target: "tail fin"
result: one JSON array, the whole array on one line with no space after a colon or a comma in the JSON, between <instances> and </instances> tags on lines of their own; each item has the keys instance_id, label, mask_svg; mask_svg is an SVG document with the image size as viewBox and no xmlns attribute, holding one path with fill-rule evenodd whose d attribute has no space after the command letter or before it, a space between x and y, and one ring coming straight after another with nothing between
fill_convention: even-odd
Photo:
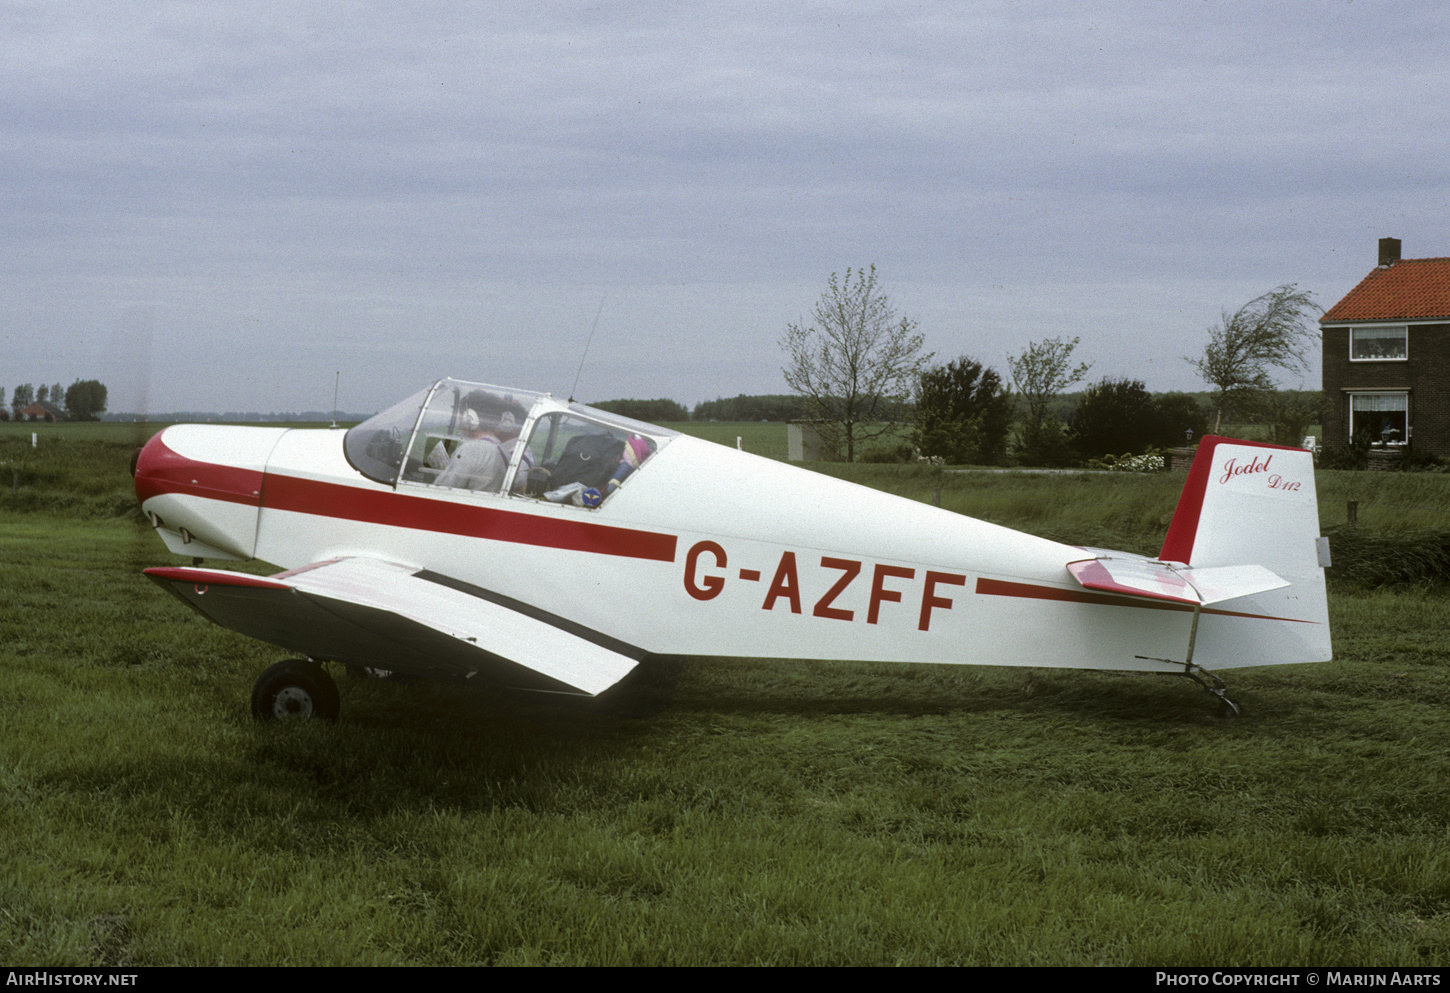
<instances>
[{"instance_id":1,"label":"tail fin","mask_svg":"<svg viewBox=\"0 0 1450 993\"><path fill-rule=\"evenodd\" d=\"M1328 660L1332 655L1323 569L1328 563L1327 542L1320 536L1312 454L1306 450L1207 436L1200 444L1159 557L1162 561L1185 563L1194 568L1259 565L1288 581L1288 586L1224 602L1220 609L1204 608L1196 660L1209 668Z\"/></svg>"}]
</instances>

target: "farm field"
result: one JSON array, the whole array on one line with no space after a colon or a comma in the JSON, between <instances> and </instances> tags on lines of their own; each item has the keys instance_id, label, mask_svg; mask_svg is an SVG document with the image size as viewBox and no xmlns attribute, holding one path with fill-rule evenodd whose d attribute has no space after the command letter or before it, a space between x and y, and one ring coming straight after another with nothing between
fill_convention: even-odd
<instances>
[{"instance_id":1,"label":"farm field","mask_svg":"<svg viewBox=\"0 0 1450 993\"><path fill-rule=\"evenodd\" d=\"M748 452L779 460L785 460L787 456L786 424L779 422L735 422L692 421L669 423L662 425L677 431L730 447L739 447Z\"/></svg>"},{"instance_id":2,"label":"farm field","mask_svg":"<svg viewBox=\"0 0 1450 993\"><path fill-rule=\"evenodd\" d=\"M1336 661L1235 671L1229 679L1248 716L1220 722L1206 694L1185 679L977 667L690 660L671 708L644 720L547 709L430 683L342 680L343 719L335 725L257 726L246 706L255 676L282 653L208 624L141 577L144 566L174 562L127 502L131 425L56 426L31 450L27 425L0 430L0 812L0 960L13 965L320 964L640 964L1443 965L1450 956L1450 653L1443 536L1450 531L1450 481L1441 476L1320 474L1321 517L1337 551L1331 598ZM961 474L904 466L825 466L825 471L1037 533L1115 547L1156 548L1181 481L1168 476ZM1358 500L1358 528L1343 526L1347 501Z\"/></svg>"}]
</instances>

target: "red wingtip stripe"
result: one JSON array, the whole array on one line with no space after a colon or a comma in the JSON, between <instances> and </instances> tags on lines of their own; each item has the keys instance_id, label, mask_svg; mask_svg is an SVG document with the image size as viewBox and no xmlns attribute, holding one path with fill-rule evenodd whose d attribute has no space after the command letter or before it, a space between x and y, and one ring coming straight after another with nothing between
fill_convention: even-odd
<instances>
[{"instance_id":1,"label":"red wingtip stripe","mask_svg":"<svg viewBox=\"0 0 1450 993\"><path fill-rule=\"evenodd\" d=\"M217 586L284 590L291 589L288 585L262 577L226 571L186 567L155 567L142 570L146 576L157 581L180 582L202 586Z\"/></svg>"}]
</instances>

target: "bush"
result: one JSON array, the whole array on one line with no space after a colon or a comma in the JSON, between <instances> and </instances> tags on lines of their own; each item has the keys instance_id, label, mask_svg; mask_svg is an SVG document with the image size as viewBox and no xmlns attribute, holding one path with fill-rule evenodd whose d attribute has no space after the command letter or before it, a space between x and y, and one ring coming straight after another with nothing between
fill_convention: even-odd
<instances>
[{"instance_id":1,"label":"bush","mask_svg":"<svg viewBox=\"0 0 1450 993\"><path fill-rule=\"evenodd\" d=\"M1333 564L1326 576L1334 583L1360 587L1439 584L1450 578L1450 531L1439 528L1421 528L1398 531L1377 531L1344 525L1324 529L1330 544Z\"/></svg>"},{"instance_id":2,"label":"bush","mask_svg":"<svg viewBox=\"0 0 1450 993\"><path fill-rule=\"evenodd\" d=\"M1015 452L1017 463L1026 466L1065 466L1077 464L1080 460L1067 427L1050 416L1035 424L1024 424Z\"/></svg>"},{"instance_id":3,"label":"bush","mask_svg":"<svg viewBox=\"0 0 1450 993\"><path fill-rule=\"evenodd\" d=\"M922 373L916 409L917 426L915 441L925 457L938 457L950 464L1001 464L1005 455L1014 404L996 372L967 357L962 357Z\"/></svg>"},{"instance_id":4,"label":"bush","mask_svg":"<svg viewBox=\"0 0 1450 993\"><path fill-rule=\"evenodd\" d=\"M1195 440L1207 432L1207 414L1192 395L1178 393L1152 396L1141 381L1104 379L1081 394L1070 420L1075 448L1084 459L1091 459L1110 453L1144 454L1151 449L1166 449L1184 445L1190 440L1185 433L1191 431Z\"/></svg>"},{"instance_id":5,"label":"bush","mask_svg":"<svg viewBox=\"0 0 1450 993\"><path fill-rule=\"evenodd\" d=\"M1074 446L1083 458L1091 458L1113 452L1140 454L1152 444L1157 410L1152 396L1141 381L1123 379L1115 380L1105 378L1082 393L1070 421Z\"/></svg>"},{"instance_id":6,"label":"bush","mask_svg":"<svg viewBox=\"0 0 1450 993\"><path fill-rule=\"evenodd\" d=\"M905 441L893 446L873 447L860 454L857 461L864 463L881 464L900 464L915 461L916 457L916 452L912 445Z\"/></svg>"},{"instance_id":7,"label":"bush","mask_svg":"<svg viewBox=\"0 0 1450 993\"><path fill-rule=\"evenodd\" d=\"M1301 443L1311 425L1321 423L1323 418L1323 395L1321 391L1276 390L1262 394L1253 409L1257 418L1269 427L1269 439L1272 443L1289 446L1297 446Z\"/></svg>"},{"instance_id":8,"label":"bush","mask_svg":"<svg viewBox=\"0 0 1450 993\"><path fill-rule=\"evenodd\" d=\"M1316 468L1323 470L1337 470L1352 471L1365 469L1367 465L1367 449L1361 449L1351 445L1347 445L1337 449L1323 449L1316 461Z\"/></svg>"},{"instance_id":9,"label":"bush","mask_svg":"<svg viewBox=\"0 0 1450 993\"><path fill-rule=\"evenodd\" d=\"M1209 432L1209 415L1194 395L1183 393L1166 393L1154 396L1155 410L1151 446L1165 449L1182 446L1200 439ZM1185 434L1192 431L1191 439Z\"/></svg>"},{"instance_id":10,"label":"bush","mask_svg":"<svg viewBox=\"0 0 1450 993\"><path fill-rule=\"evenodd\" d=\"M1350 444L1334 450L1326 449L1322 451L1316 461L1317 468L1321 469L1354 471L1367 469L1371 447L1367 444ZM1411 444L1402 448L1402 457L1397 470L1403 472L1450 473L1450 461L1440 456L1417 454Z\"/></svg>"},{"instance_id":11,"label":"bush","mask_svg":"<svg viewBox=\"0 0 1450 993\"><path fill-rule=\"evenodd\" d=\"M1088 460L1087 468L1127 472L1160 472L1166 470L1167 462L1161 452L1150 449L1147 453L1136 455L1128 453L1118 456L1108 455L1100 459Z\"/></svg>"}]
</instances>

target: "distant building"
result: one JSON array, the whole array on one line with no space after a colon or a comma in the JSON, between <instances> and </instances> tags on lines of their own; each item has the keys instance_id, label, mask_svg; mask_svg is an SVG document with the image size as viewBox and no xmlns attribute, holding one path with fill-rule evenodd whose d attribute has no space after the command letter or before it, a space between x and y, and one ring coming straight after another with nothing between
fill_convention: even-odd
<instances>
[{"instance_id":1,"label":"distant building","mask_svg":"<svg viewBox=\"0 0 1450 993\"><path fill-rule=\"evenodd\" d=\"M792 420L787 423L787 461L800 461L836 460L839 456L836 440L836 429L834 423L818 420Z\"/></svg>"},{"instance_id":2,"label":"distant building","mask_svg":"<svg viewBox=\"0 0 1450 993\"><path fill-rule=\"evenodd\" d=\"M1324 445L1331 450L1343 447L1356 437L1367 438L1377 445L1402 446L1411 439L1418 453L1450 457L1450 258L1401 259L1401 240L1385 237L1379 241L1379 264L1321 318L1323 364L1322 381L1325 398Z\"/></svg>"},{"instance_id":3,"label":"distant building","mask_svg":"<svg viewBox=\"0 0 1450 993\"><path fill-rule=\"evenodd\" d=\"M35 401L19 411L17 415L17 420L28 421L41 421L53 423L66 420L66 415L60 408L47 401Z\"/></svg>"}]
</instances>

